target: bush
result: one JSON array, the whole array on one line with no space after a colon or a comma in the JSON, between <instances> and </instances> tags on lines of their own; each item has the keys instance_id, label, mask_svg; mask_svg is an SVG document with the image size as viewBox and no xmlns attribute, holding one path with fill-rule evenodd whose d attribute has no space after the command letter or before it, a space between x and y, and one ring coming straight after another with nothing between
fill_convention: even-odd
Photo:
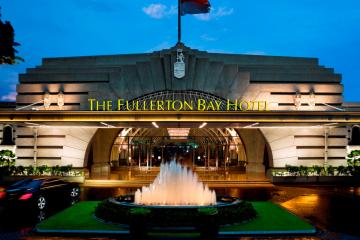
<instances>
[{"instance_id":1,"label":"bush","mask_svg":"<svg viewBox=\"0 0 360 240\"><path fill-rule=\"evenodd\" d=\"M347 171L348 171L347 167L341 165L337 167L337 176L346 175L347 175Z\"/></svg>"},{"instance_id":2,"label":"bush","mask_svg":"<svg viewBox=\"0 0 360 240\"><path fill-rule=\"evenodd\" d=\"M291 176L297 176L299 173L299 167L295 166L287 165L285 167L287 171L288 171Z\"/></svg>"},{"instance_id":3,"label":"bush","mask_svg":"<svg viewBox=\"0 0 360 240\"><path fill-rule=\"evenodd\" d=\"M330 176L334 176L335 172L335 167L334 167L330 165L327 167L327 174Z\"/></svg>"},{"instance_id":4,"label":"bush","mask_svg":"<svg viewBox=\"0 0 360 240\"><path fill-rule=\"evenodd\" d=\"M315 173L316 173L317 176L321 176L324 171L324 167L316 165L315 165L311 168L313 168Z\"/></svg>"},{"instance_id":5,"label":"bush","mask_svg":"<svg viewBox=\"0 0 360 240\"><path fill-rule=\"evenodd\" d=\"M207 212L209 213L216 210L218 212L219 225L239 223L250 220L256 217L256 212L251 203L245 201L241 201L235 204L212 207L202 210L198 210L200 209L195 207L181 208L172 207L156 208L151 208L151 212L146 215L147 221L151 226L160 227L174 227L172 226L191 227L198 226L200 217L203 216L202 213ZM95 210L95 216L107 222L123 224L130 224L132 217L131 211L139 211L131 209L144 208L141 206L122 204L111 199L107 199L100 203ZM213 208L214 210L209 210L209 208ZM138 210L141 212L144 210Z\"/></svg>"},{"instance_id":6,"label":"bush","mask_svg":"<svg viewBox=\"0 0 360 240\"><path fill-rule=\"evenodd\" d=\"M1 150L0 153L0 167L7 167L14 166L15 164L16 156L14 152L10 150Z\"/></svg>"},{"instance_id":7,"label":"bush","mask_svg":"<svg viewBox=\"0 0 360 240\"><path fill-rule=\"evenodd\" d=\"M27 175L30 176L35 175L35 168L31 165L25 168L26 170Z\"/></svg>"},{"instance_id":8,"label":"bush","mask_svg":"<svg viewBox=\"0 0 360 240\"><path fill-rule=\"evenodd\" d=\"M310 168L300 165L300 167L298 169L300 176L308 176L309 174L309 170L308 169Z\"/></svg>"}]
</instances>

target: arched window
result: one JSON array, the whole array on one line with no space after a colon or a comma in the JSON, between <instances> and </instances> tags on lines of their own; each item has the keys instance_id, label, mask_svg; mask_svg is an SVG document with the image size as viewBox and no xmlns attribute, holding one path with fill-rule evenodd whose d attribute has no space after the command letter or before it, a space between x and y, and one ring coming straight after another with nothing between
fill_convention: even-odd
<instances>
[{"instance_id":1,"label":"arched window","mask_svg":"<svg viewBox=\"0 0 360 240\"><path fill-rule=\"evenodd\" d=\"M174 101L178 100L181 101L196 102L200 99L203 99L207 101L216 101L220 103L219 109L223 111L227 111L227 100L212 94L204 92L193 90L165 90L151 93L135 98L130 101L130 108L132 108L134 104L133 102L138 102L138 108L143 110L144 104L149 107L150 101L154 102L164 100L162 101L170 100ZM126 112L126 108L124 105L121 110ZM195 103L194 109L196 110L197 107Z\"/></svg>"},{"instance_id":2,"label":"arched window","mask_svg":"<svg viewBox=\"0 0 360 240\"><path fill-rule=\"evenodd\" d=\"M360 145L360 127L358 126L354 126L352 129L351 139L349 145Z\"/></svg>"},{"instance_id":3,"label":"arched window","mask_svg":"<svg viewBox=\"0 0 360 240\"><path fill-rule=\"evenodd\" d=\"M3 136L2 143L0 144L5 145L15 145L13 138L13 128L10 126L5 126L3 129Z\"/></svg>"}]
</instances>

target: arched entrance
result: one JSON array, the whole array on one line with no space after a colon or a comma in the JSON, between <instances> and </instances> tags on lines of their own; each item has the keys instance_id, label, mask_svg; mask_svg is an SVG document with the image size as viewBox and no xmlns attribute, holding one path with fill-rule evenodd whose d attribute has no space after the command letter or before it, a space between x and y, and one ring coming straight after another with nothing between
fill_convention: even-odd
<instances>
[{"instance_id":1,"label":"arched entrance","mask_svg":"<svg viewBox=\"0 0 360 240\"><path fill-rule=\"evenodd\" d=\"M237 180L248 179L251 172L263 178L265 174L265 170L272 165L271 152L263 135L259 129L232 128L220 123L213 123L209 126L202 126L197 123L162 122L160 127L153 122L153 126L149 123L132 123L131 127L119 129L120 128L99 129L95 135L88 150L88 162L91 166L91 178L107 178L123 180L129 180L136 179L141 180L155 177L161 163L168 161L175 160L193 169L203 178L211 180ZM201 105L193 104L202 100L217 104L220 110L226 110L227 100L205 92L189 90L165 90L144 95L130 101L129 105L123 105L122 111L129 111L136 104L136 109L147 109L155 103L160 102L162 107L166 108L166 101L170 100L183 105L182 111L186 110L197 111ZM204 111L211 111L211 109L205 109ZM110 177L110 165L112 170ZM189 109L185 109L186 104Z\"/></svg>"},{"instance_id":2,"label":"arched entrance","mask_svg":"<svg viewBox=\"0 0 360 240\"><path fill-rule=\"evenodd\" d=\"M226 128L183 128L169 127L167 128L133 128L123 129L115 140L111 152L111 161L112 169L118 172L118 176L113 176L113 178L128 179L126 180L147 178L152 175L148 172L154 172L154 176L159 169L160 164L166 162L174 160L193 169L203 178L216 180L235 179L235 173L244 174L247 161L247 155L241 138L234 129ZM133 172L140 171L137 176L126 174L129 171Z\"/></svg>"}]
</instances>

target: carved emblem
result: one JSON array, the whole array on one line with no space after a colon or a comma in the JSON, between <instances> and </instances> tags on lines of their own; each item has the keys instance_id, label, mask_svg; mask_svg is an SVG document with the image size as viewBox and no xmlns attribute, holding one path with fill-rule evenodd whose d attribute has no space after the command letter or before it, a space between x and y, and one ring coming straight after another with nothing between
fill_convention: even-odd
<instances>
[{"instance_id":1,"label":"carved emblem","mask_svg":"<svg viewBox=\"0 0 360 240\"><path fill-rule=\"evenodd\" d=\"M174 64L174 76L179 79L184 77L185 75L185 68L184 55L182 51L182 49L177 49L177 60Z\"/></svg>"}]
</instances>

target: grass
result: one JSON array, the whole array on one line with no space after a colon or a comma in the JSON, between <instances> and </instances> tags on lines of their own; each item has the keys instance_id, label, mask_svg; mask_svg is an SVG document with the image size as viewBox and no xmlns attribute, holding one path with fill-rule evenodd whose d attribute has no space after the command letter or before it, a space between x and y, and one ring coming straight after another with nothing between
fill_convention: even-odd
<instances>
[{"instance_id":1,"label":"grass","mask_svg":"<svg viewBox=\"0 0 360 240\"><path fill-rule=\"evenodd\" d=\"M251 202L258 213L257 218L249 222L236 225L224 226L220 228L220 233L225 235L238 234L257 234L306 233L312 233L316 230L311 225L279 206L270 202ZM94 210L98 203L95 201L86 201L84 202L80 202L73 206L45 220L36 227L39 232L75 232L82 233L87 232L110 233L122 232L123 233L128 231L127 227L122 227L118 225L113 225L104 223L97 220L93 217Z\"/></svg>"},{"instance_id":2,"label":"grass","mask_svg":"<svg viewBox=\"0 0 360 240\"><path fill-rule=\"evenodd\" d=\"M97 220L93 217L93 213L95 208L99 202L95 201L83 201L85 202L80 202L69 208L53 216L38 224L36 228L41 231L44 230L53 230L57 231L62 230L69 231L73 230L88 231L94 231L98 230L103 231L115 231L128 230L125 228L121 228L120 226L112 225L101 222Z\"/></svg>"},{"instance_id":3,"label":"grass","mask_svg":"<svg viewBox=\"0 0 360 240\"><path fill-rule=\"evenodd\" d=\"M252 202L252 203L258 214L257 218L249 222L241 224L222 227L220 229L221 232L230 232L234 231L249 232L253 232L257 231L264 232L292 232L296 233L305 232L311 232L315 231L314 227L300 218L274 203L270 202Z\"/></svg>"}]
</instances>

